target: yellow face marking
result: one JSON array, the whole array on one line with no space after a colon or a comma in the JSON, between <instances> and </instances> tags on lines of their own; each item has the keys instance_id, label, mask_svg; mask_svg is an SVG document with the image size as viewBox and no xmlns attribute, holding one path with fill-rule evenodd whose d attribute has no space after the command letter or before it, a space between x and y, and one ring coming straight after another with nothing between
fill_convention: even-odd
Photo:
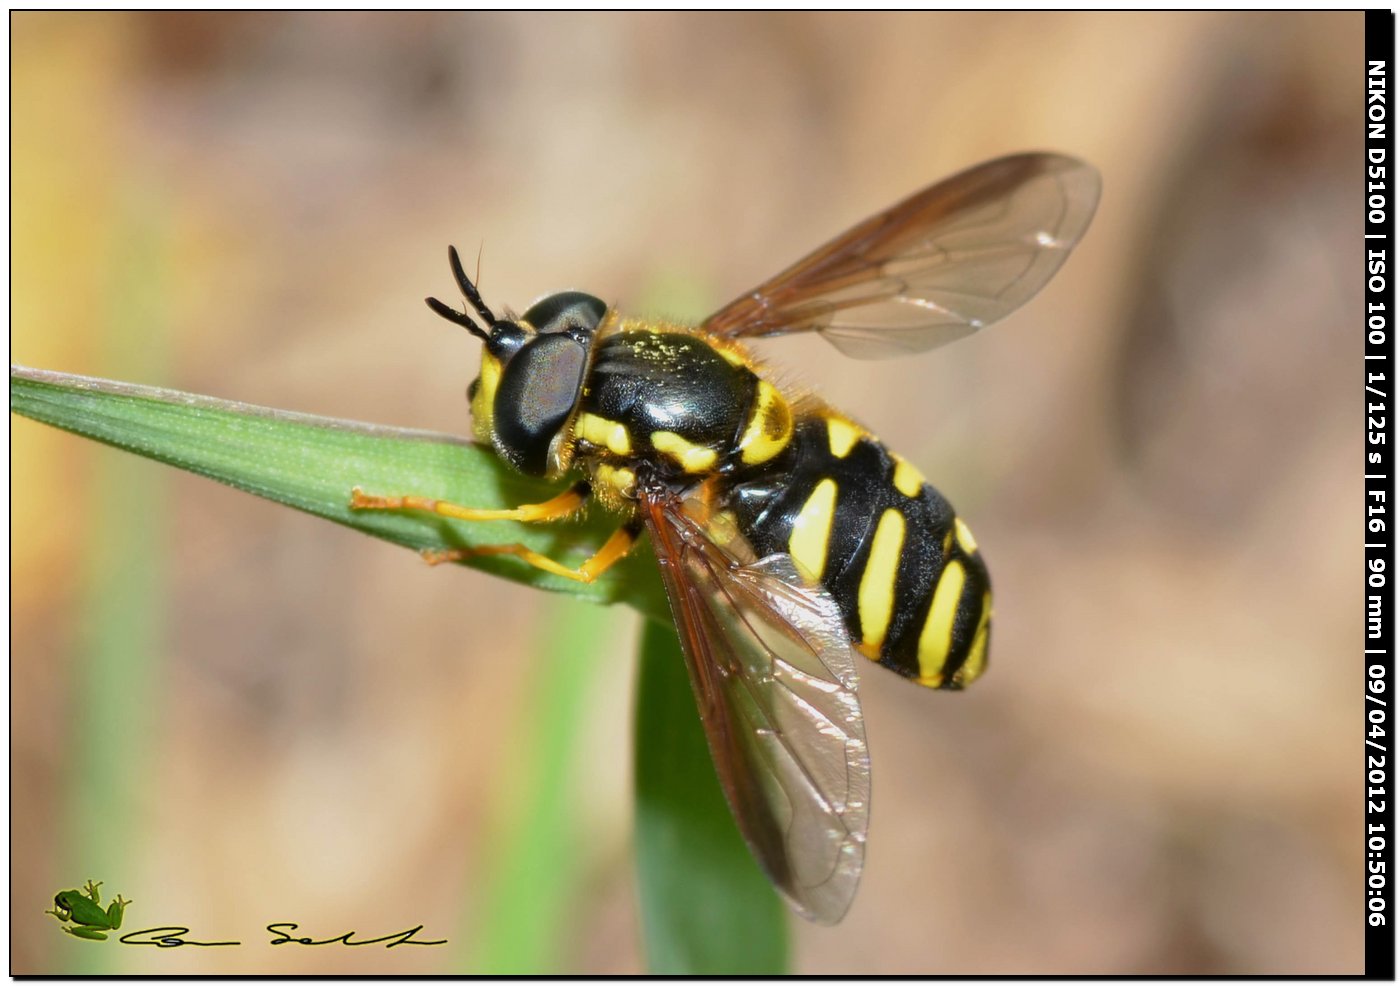
<instances>
[{"instance_id":1,"label":"yellow face marking","mask_svg":"<svg viewBox=\"0 0 1400 986\"><path fill-rule=\"evenodd\" d=\"M953 529L949 529L945 534L941 546L941 555L946 559L951 549L954 535Z\"/></svg>"},{"instance_id":2,"label":"yellow face marking","mask_svg":"<svg viewBox=\"0 0 1400 986\"><path fill-rule=\"evenodd\" d=\"M828 437L831 454L837 458L844 458L851 450L862 435L862 431L849 421L835 417L829 417L827 421Z\"/></svg>"},{"instance_id":3,"label":"yellow face marking","mask_svg":"<svg viewBox=\"0 0 1400 986\"><path fill-rule=\"evenodd\" d=\"M982 601L982 613L967 658L954 676L957 683L966 686L976 680L985 669L987 656L991 613L991 593L984 593Z\"/></svg>"},{"instance_id":4,"label":"yellow face marking","mask_svg":"<svg viewBox=\"0 0 1400 986\"><path fill-rule=\"evenodd\" d=\"M598 446L603 447L620 456L630 455L632 450L630 436L625 425L584 411L579 415L574 427L575 436Z\"/></svg>"},{"instance_id":5,"label":"yellow face marking","mask_svg":"<svg viewBox=\"0 0 1400 986\"><path fill-rule=\"evenodd\" d=\"M717 453L714 449L693 443L678 434L668 431L658 431L651 434L650 439L652 446L657 450L672 457L684 471L691 473L703 473L712 468L718 457Z\"/></svg>"},{"instance_id":6,"label":"yellow face marking","mask_svg":"<svg viewBox=\"0 0 1400 986\"><path fill-rule=\"evenodd\" d=\"M976 543L970 531L961 518L955 518L954 523L954 529L958 543L964 553L971 555L975 553L977 549Z\"/></svg>"},{"instance_id":7,"label":"yellow face marking","mask_svg":"<svg viewBox=\"0 0 1400 986\"><path fill-rule=\"evenodd\" d=\"M501 373L501 362L488 352L483 351L477 390L470 403L474 437L484 444L490 444L492 437L494 400Z\"/></svg>"},{"instance_id":8,"label":"yellow face marking","mask_svg":"<svg viewBox=\"0 0 1400 986\"><path fill-rule=\"evenodd\" d=\"M918 496L922 489L925 479L919 470L901 457L894 457L895 465L893 476L893 483L898 490L906 496L913 498Z\"/></svg>"},{"instance_id":9,"label":"yellow face marking","mask_svg":"<svg viewBox=\"0 0 1400 986\"><path fill-rule=\"evenodd\" d=\"M739 443L742 461L751 465L768 461L788 446L793 433L794 421L788 402L770 383L761 380L758 385L749 423Z\"/></svg>"},{"instance_id":10,"label":"yellow face marking","mask_svg":"<svg viewBox=\"0 0 1400 986\"><path fill-rule=\"evenodd\" d=\"M935 588L931 606L919 639L918 656L920 671L919 683L937 688L943 681L943 669L951 646L953 626L965 581L965 573L961 562L954 560L946 565Z\"/></svg>"},{"instance_id":11,"label":"yellow face marking","mask_svg":"<svg viewBox=\"0 0 1400 986\"><path fill-rule=\"evenodd\" d=\"M827 477L818 483L802 508L794 522L788 545L789 553L800 570L815 581L819 581L824 572L830 532L833 524L837 490L836 481Z\"/></svg>"},{"instance_id":12,"label":"yellow face marking","mask_svg":"<svg viewBox=\"0 0 1400 986\"><path fill-rule=\"evenodd\" d=\"M864 646L877 651L883 643L893 610L895 599L896 580L905 532L905 520L900 511L890 508L882 513L876 528L869 557L861 577L858 592L858 606Z\"/></svg>"}]
</instances>

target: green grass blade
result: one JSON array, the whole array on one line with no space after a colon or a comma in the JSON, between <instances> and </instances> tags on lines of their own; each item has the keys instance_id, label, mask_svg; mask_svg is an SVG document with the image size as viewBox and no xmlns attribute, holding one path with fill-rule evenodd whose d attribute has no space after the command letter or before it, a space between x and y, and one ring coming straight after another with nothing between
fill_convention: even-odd
<instances>
[{"instance_id":1,"label":"green grass blade","mask_svg":"<svg viewBox=\"0 0 1400 986\"><path fill-rule=\"evenodd\" d=\"M358 484L368 493L423 495L478 507L505 507L545 500L559 489L513 472L492 451L451 436L316 417L161 389L11 366L11 411L161 461L369 534L416 549L440 549L517 542L555 558L580 560L604 541L618 521L599 509L570 522L528 525L509 522L463 523L421 514L349 510L350 489ZM625 601L649 616L665 618L668 612L649 551L637 551L589 586L554 576L507 557L470 558L465 564L521 582L603 603Z\"/></svg>"},{"instance_id":2,"label":"green grass blade","mask_svg":"<svg viewBox=\"0 0 1400 986\"><path fill-rule=\"evenodd\" d=\"M168 530L162 520L169 476L127 457L105 455L95 461L95 483L77 495L87 526L83 558L82 601L71 657L73 692L63 846L62 873L74 881L101 880L105 901L130 888L146 846L147 828L141 824L149 791L143 775L155 745L159 719L150 712L165 705ZM169 229L160 197L130 190L110 231L111 281L94 316L103 327L100 361L124 374L162 376L168 361L169 337L164 287L169 258ZM62 934L52 936L59 966L76 975L121 973L125 957L117 949L91 948Z\"/></svg>"},{"instance_id":3,"label":"green grass blade","mask_svg":"<svg viewBox=\"0 0 1400 986\"><path fill-rule=\"evenodd\" d=\"M636 850L642 921L649 969L652 973L691 975L718 974L758 975L786 973L787 957L786 909L754 861L733 820L713 767L675 631L670 624L647 621L642 632L636 726Z\"/></svg>"},{"instance_id":4,"label":"green grass blade","mask_svg":"<svg viewBox=\"0 0 1400 986\"><path fill-rule=\"evenodd\" d=\"M140 824L150 786L139 774L151 761L157 733L150 710L164 708L165 556L162 506L166 500L165 479L133 460L108 455L96 468L102 494L94 508L92 530L97 533L84 560L84 603L74 655L71 769L62 831L64 890L90 879L103 881L104 902L119 891L131 896L130 888L148 833ZM122 954L112 949L89 948L65 935L54 934L55 957L67 974L111 974L121 971Z\"/></svg>"},{"instance_id":5,"label":"green grass blade","mask_svg":"<svg viewBox=\"0 0 1400 986\"><path fill-rule=\"evenodd\" d=\"M511 777L498 779L496 786L516 792L492 826L492 833L476 853L483 861L479 884L480 912L472 916L467 933L466 966L473 975L559 975L563 958L578 930L577 917L588 855L573 807L582 782L575 766L590 717L586 699L599 672L610 665L602 657L614 647L615 614L559 601L543 620L548 629L537 644L523 718L503 747L515 751L507 762Z\"/></svg>"},{"instance_id":6,"label":"green grass blade","mask_svg":"<svg viewBox=\"0 0 1400 986\"><path fill-rule=\"evenodd\" d=\"M353 485L375 493L413 493L487 508L547 500L557 489L510 471L491 451L454 437L315 417L147 387L11 367L11 408L16 413L170 464L403 546L440 549L517 541L556 558L592 551L617 523L604 512L558 524L461 523L430 516L351 511L347 505ZM750 856L717 783L653 559L643 550L618 565L593 585L582 585L537 571L512 559L472 558L468 564L514 580L597 602L626 601L650 618L644 630L637 713L637 851L646 951L654 973L781 973L787 964L786 911ZM514 963L513 958L482 956L493 966Z\"/></svg>"}]
</instances>

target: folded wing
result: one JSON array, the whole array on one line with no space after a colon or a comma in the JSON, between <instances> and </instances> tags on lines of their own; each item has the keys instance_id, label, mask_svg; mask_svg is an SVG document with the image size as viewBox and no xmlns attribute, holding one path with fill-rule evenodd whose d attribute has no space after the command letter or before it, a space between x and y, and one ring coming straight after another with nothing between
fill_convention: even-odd
<instances>
[{"instance_id":1,"label":"folded wing","mask_svg":"<svg viewBox=\"0 0 1400 986\"><path fill-rule=\"evenodd\" d=\"M754 560L751 550L724 516L701 520L677 499L643 499L643 511L671 603L707 738L720 780L741 831L765 872L796 909L815 922L836 923L847 911L861 874L869 813L870 768L856 686L854 654L835 603L824 590L807 585L785 554Z\"/></svg>"}]
</instances>

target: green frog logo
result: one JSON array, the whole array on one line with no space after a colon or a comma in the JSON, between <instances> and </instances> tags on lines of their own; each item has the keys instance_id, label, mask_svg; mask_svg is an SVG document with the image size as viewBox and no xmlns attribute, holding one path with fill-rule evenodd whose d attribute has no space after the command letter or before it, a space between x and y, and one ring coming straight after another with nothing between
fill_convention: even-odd
<instances>
[{"instance_id":1,"label":"green frog logo","mask_svg":"<svg viewBox=\"0 0 1400 986\"><path fill-rule=\"evenodd\" d=\"M123 899L119 893L105 911L101 907L99 889L101 882L93 883L90 879L82 892L75 890L60 891L55 896L53 909L43 912L52 915L63 925L63 931L76 937L91 940L107 940L107 932L120 928L126 907L133 902Z\"/></svg>"}]
</instances>

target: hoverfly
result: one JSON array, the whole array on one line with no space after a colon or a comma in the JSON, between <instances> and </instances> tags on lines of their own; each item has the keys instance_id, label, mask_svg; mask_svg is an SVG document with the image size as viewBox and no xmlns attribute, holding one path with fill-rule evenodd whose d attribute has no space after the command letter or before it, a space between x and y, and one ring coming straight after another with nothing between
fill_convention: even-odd
<instances>
[{"instance_id":1,"label":"hoverfly","mask_svg":"<svg viewBox=\"0 0 1400 986\"><path fill-rule=\"evenodd\" d=\"M544 570L588 583L624 556L645 532L657 558L718 775L740 830L764 871L795 910L818 923L837 923L851 904L862 867L869 814L870 766L857 690L857 654L931 688L962 689L986 668L992 610L988 572L968 528L923 476L855 421L812 397L788 397L774 385L740 340L811 330L856 357L893 356L928 349L968 334L1015 311L1049 280L1088 227L1099 197L1099 173L1081 161L1049 153L999 158L953 176L872 217L693 327L626 317L595 297L577 291L550 295L517 317L497 318L449 248L450 265L467 304L462 312L430 297L428 306L484 341L480 373L468 390L476 440L490 444L513 468L538 477L580 476L566 491L543 503L502 510L474 509L417 496L352 494L354 508L427 511L454 519L547 522L572 515L593 499L620 517L620 526L593 556L574 569L516 543L435 553L429 561L453 561L471 554L510 554Z\"/></svg>"}]
</instances>

